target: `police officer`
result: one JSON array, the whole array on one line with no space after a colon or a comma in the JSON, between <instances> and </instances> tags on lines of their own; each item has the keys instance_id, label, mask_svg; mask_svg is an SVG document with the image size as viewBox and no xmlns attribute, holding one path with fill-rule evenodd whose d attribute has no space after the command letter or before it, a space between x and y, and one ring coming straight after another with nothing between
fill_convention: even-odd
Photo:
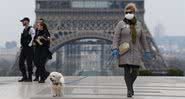
<instances>
[{"instance_id":1,"label":"police officer","mask_svg":"<svg viewBox=\"0 0 185 99\"><path fill-rule=\"evenodd\" d=\"M21 20L22 24L24 27L23 33L21 35L21 41L20 39L21 46L21 50L19 60L19 68L22 74L22 79L19 80L19 82L32 82L33 66L32 67L33 57L33 51L32 46L33 38L35 34L35 32L34 27L33 29L30 25L29 27L30 19L27 17L26 17ZM25 63L26 61L27 66L26 68Z\"/></svg>"}]
</instances>

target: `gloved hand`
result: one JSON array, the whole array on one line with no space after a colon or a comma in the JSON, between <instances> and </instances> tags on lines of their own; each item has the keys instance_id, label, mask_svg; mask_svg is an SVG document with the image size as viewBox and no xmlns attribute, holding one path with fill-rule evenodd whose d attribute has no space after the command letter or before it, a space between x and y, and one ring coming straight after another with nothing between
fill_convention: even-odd
<instances>
[{"instance_id":1,"label":"gloved hand","mask_svg":"<svg viewBox=\"0 0 185 99\"><path fill-rule=\"evenodd\" d=\"M117 49L113 49L112 51L112 55L114 58L118 58L119 56L119 50Z\"/></svg>"},{"instance_id":2,"label":"gloved hand","mask_svg":"<svg viewBox=\"0 0 185 99\"><path fill-rule=\"evenodd\" d=\"M146 61L151 60L153 59L153 56L151 52L145 52L144 55L144 60L148 60Z\"/></svg>"}]
</instances>

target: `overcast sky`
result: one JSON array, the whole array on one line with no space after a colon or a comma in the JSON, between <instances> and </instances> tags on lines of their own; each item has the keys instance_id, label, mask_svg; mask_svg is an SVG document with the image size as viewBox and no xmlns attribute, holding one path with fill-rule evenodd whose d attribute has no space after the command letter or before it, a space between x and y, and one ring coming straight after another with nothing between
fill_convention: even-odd
<instances>
[{"instance_id":1,"label":"overcast sky","mask_svg":"<svg viewBox=\"0 0 185 99\"><path fill-rule=\"evenodd\" d=\"M145 16L145 20L148 27L153 34L154 28L158 24L162 24L165 30L165 35L181 35L185 36L185 0L145 0L145 9L146 11ZM0 13L1 11L0 20L0 45L1 45L6 41L10 41L12 40L19 41L20 35L23 29L21 23L18 21L25 16L26 16L30 17L31 21L31 24L33 24L35 19L35 11L34 13L35 7L35 0L1 0L0 7Z\"/></svg>"}]
</instances>

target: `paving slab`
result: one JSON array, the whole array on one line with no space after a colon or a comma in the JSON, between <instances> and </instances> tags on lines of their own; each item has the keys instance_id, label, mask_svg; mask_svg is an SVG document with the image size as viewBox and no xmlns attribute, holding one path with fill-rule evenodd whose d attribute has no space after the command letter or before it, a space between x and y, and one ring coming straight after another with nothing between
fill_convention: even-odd
<instances>
[{"instance_id":1,"label":"paving slab","mask_svg":"<svg viewBox=\"0 0 185 99\"><path fill-rule=\"evenodd\" d=\"M71 83L65 85L65 89L64 93L65 93L63 97L52 97L50 89L49 79L44 84L40 84L36 82L28 83L24 82L20 83L16 81L21 77L0 77L0 99L130 99L126 97L126 86L124 81L124 77L120 76L104 76L88 77L79 81L72 83L70 82L72 82L84 77L74 76L68 76L70 77L65 77L65 81ZM185 77L144 77L140 76L136 81L134 86L135 90L135 95L132 99L185 99Z\"/></svg>"}]
</instances>

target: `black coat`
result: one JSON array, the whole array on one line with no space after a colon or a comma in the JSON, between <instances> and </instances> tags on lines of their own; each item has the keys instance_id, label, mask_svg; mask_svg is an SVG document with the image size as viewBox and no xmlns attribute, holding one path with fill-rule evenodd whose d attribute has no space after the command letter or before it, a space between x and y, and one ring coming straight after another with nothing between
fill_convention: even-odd
<instances>
[{"instance_id":1,"label":"black coat","mask_svg":"<svg viewBox=\"0 0 185 99\"><path fill-rule=\"evenodd\" d=\"M42 46L49 47L50 46L50 42L49 37L50 39L50 32L49 34L48 30L38 30L37 29L36 34L34 38L34 42L37 44L34 46L39 47L44 47ZM39 43L35 40L40 36L41 36L45 38L45 39L49 39L47 40L42 39L40 40L43 44L44 45L39 45Z\"/></svg>"},{"instance_id":2,"label":"black coat","mask_svg":"<svg viewBox=\"0 0 185 99\"><path fill-rule=\"evenodd\" d=\"M37 32L34 38L34 41L36 44L34 48L35 49L34 52L34 61L35 65L45 65L45 64L47 60L47 59L51 59L52 55L50 51L49 52L50 43L49 36L50 38L50 34L47 30L43 30L41 31L37 31ZM49 40L47 40L41 39L40 42L44 43L41 45L38 44L36 40L39 36L43 36L45 38Z\"/></svg>"}]
</instances>

